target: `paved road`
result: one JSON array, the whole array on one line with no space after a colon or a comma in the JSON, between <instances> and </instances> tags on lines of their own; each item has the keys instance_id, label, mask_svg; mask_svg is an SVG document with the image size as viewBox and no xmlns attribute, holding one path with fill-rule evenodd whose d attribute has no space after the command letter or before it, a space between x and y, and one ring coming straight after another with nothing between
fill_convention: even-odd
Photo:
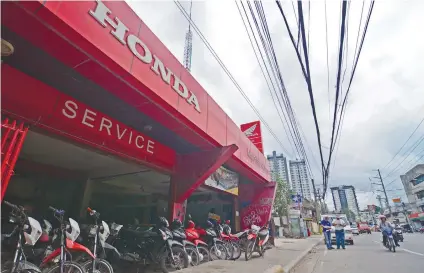
<instances>
[{"instance_id":1,"label":"paved road","mask_svg":"<svg viewBox=\"0 0 424 273\"><path fill-rule=\"evenodd\" d=\"M419 273L423 272L424 264L424 234L405 234L405 240L394 254L382 246L381 239L381 234L374 233L370 235L363 235L355 236L355 245L348 245L345 250L334 250L328 251L323 244L320 245L299 264L292 272L299 273L328 273L332 272L355 273L375 272L394 273L406 272L411 273Z\"/></svg>"}]
</instances>

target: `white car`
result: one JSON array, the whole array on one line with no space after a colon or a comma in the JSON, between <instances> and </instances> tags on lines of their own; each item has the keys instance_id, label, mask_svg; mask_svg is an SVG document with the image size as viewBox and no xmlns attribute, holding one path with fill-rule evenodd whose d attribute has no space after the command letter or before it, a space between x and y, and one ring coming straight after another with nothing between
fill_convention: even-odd
<instances>
[{"instance_id":1,"label":"white car","mask_svg":"<svg viewBox=\"0 0 424 273\"><path fill-rule=\"evenodd\" d=\"M359 235L359 233L360 235L359 230L357 226L351 226L351 230L353 235Z\"/></svg>"},{"instance_id":2,"label":"white car","mask_svg":"<svg viewBox=\"0 0 424 273\"><path fill-rule=\"evenodd\" d=\"M354 245L353 235L352 230L350 227L345 227L344 230L345 243L352 245ZM331 232L331 237L332 243L336 243L336 238L335 231L334 227L332 227Z\"/></svg>"}]
</instances>

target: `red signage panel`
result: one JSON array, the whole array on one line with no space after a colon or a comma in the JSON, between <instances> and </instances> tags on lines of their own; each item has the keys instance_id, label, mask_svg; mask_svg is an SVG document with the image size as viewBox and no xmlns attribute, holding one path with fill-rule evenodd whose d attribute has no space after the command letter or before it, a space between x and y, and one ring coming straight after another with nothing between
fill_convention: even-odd
<instances>
[{"instance_id":1,"label":"red signage panel","mask_svg":"<svg viewBox=\"0 0 424 273\"><path fill-rule=\"evenodd\" d=\"M258 192L251 203L246 207L241 210L241 230L250 228L252 224L262 227L263 226L267 226L269 220L270 220L275 194L276 187L275 186L270 186L264 187L256 191Z\"/></svg>"},{"instance_id":2,"label":"red signage panel","mask_svg":"<svg viewBox=\"0 0 424 273\"><path fill-rule=\"evenodd\" d=\"M7 65L2 65L2 80L1 84L3 105L1 110L13 114L18 114L29 121L33 121L37 126L58 132L67 137L101 150L105 150L129 158L139 160L149 165L171 170L175 163L175 151L138 131L74 99L39 81Z\"/></svg>"},{"instance_id":3,"label":"red signage panel","mask_svg":"<svg viewBox=\"0 0 424 273\"><path fill-rule=\"evenodd\" d=\"M250 139L252 143L256 146L261 153L263 153L263 146L262 137L261 126L260 121L255 121L253 122L252 122L240 125L241 130L246 136L246 137Z\"/></svg>"}]
</instances>

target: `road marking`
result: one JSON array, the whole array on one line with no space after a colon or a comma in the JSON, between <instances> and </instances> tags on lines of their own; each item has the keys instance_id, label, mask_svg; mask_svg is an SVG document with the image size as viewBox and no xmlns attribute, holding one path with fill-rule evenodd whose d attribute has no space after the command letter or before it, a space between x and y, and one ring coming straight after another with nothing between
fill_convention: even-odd
<instances>
[{"instance_id":1,"label":"road marking","mask_svg":"<svg viewBox=\"0 0 424 273\"><path fill-rule=\"evenodd\" d=\"M399 249L409 253L414 254L420 256L424 256L424 254L416 252L406 249L402 248L397 248ZM378 243L376 244L381 244L383 243L374 240L373 242Z\"/></svg>"},{"instance_id":2,"label":"road marking","mask_svg":"<svg viewBox=\"0 0 424 273\"><path fill-rule=\"evenodd\" d=\"M424 254L416 252L406 249L402 248L398 248L409 253L421 256L424 256Z\"/></svg>"}]
</instances>

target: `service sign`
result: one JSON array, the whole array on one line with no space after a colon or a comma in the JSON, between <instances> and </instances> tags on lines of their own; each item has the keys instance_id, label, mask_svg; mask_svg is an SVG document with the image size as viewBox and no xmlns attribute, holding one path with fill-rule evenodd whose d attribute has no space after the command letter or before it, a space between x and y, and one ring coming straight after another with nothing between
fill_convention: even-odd
<instances>
[{"instance_id":1,"label":"service sign","mask_svg":"<svg viewBox=\"0 0 424 273\"><path fill-rule=\"evenodd\" d=\"M262 154L263 152L263 148L262 137L261 126L260 121L249 122L251 123L241 124L240 126L241 130L248 138L258 149Z\"/></svg>"}]
</instances>

